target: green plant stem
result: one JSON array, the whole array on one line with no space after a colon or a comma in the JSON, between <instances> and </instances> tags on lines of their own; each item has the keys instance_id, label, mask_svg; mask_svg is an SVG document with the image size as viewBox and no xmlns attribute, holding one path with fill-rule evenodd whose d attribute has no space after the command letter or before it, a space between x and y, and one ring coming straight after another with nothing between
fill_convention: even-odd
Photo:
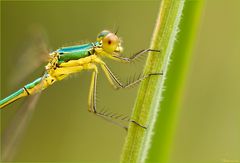
<instances>
[{"instance_id":1,"label":"green plant stem","mask_svg":"<svg viewBox=\"0 0 240 163\"><path fill-rule=\"evenodd\" d=\"M163 0L161 3L160 12L157 21L155 29L151 46L152 49L160 49L162 53L150 53L145 68L145 74L157 72L163 72L164 76L153 76L141 83L137 98L133 112L132 119L143 125L148 126L147 130L138 126L133 123L130 124L128 133L124 147L122 155L121 162L129 162L134 163L143 162L147 156L147 149L150 147L149 138L151 138L152 132L157 115L159 111L159 102L161 98L163 90L164 81L167 71L171 54L173 50L174 44L178 30L178 26L180 21L184 4L184 0Z\"/></svg>"},{"instance_id":2,"label":"green plant stem","mask_svg":"<svg viewBox=\"0 0 240 163\"><path fill-rule=\"evenodd\" d=\"M166 163L170 161L173 140L180 111L183 95L184 97L184 88L186 84L186 77L188 72L192 54L193 48L195 43L197 30L199 25L203 3L203 0L186 0L184 6L183 13L179 27L179 32L171 56L171 62L168 69L167 75L164 86L167 89L161 94L164 98L160 103L159 108L158 117L155 123L154 130L153 128L154 135L150 137L151 143L147 156L147 160L144 162L161 162Z\"/></svg>"}]
</instances>

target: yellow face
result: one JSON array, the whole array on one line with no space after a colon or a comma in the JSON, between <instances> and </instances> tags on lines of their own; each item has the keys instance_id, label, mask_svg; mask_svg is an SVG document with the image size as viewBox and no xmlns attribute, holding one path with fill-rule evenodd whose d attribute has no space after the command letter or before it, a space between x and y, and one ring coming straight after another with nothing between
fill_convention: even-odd
<instances>
[{"instance_id":1,"label":"yellow face","mask_svg":"<svg viewBox=\"0 0 240 163\"><path fill-rule=\"evenodd\" d=\"M121 53L123 49L121 46L121 42L119 38L118 39L117 35L109 31L105 30L98 34L97 41L99 41L101 44L102 42L102 47L105 52L112 54Z\"/></svg>"}]
</instances>

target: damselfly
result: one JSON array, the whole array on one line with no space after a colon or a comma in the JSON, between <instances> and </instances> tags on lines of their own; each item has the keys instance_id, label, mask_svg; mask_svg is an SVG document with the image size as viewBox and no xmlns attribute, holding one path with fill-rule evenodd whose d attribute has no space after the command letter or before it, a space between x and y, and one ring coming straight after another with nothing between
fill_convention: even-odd
<instances>
[{"instance_id":1,"label":"damselfly","mask_svg":"<svg viewBox=\"0 0 240 163\"><path fill-rule=\"evenodd\" d=\"M109 58L116 61L125 63L129 63L143 54L150 51L155 52L160 52L159 50L147 49L142 50L128 58L121 56L123 49L121 43L121 41L116 34L106 30L104 30L98 34L96 41L90 43L60 48L50 53L48 62L45 67L45 71L43 76L28 84L23 87L9 96L5 98L0 101L0 108L3 108L13 102L23 97L35 94L45 89L56 82L64 79L70 75L79 72L83 70L93 70L91 81L89 93L88 104L88 111L93 113L103 118L107 117L110 115L98 111L96 105L96 89L97 85L98 69L97 65L100 65L107 78L110 83L115 89L126 88L133 86L137 84L143 80L153 75L161 75L161 73L152 73L144 75L131 82L124 84L120 82L107 65L101 58ZM111 115L111 118L115 118L120 115ZM133 122L137 124L134 120Z\"/></svg>"}]
</instances>

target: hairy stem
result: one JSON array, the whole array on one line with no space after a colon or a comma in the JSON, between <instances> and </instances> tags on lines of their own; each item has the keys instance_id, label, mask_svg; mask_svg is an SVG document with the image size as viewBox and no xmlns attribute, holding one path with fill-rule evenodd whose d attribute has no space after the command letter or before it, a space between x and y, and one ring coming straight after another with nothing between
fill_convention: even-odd
<instances>
[{"instance_id":1,"label":"hairy stem","mask_svg":"<svg viewBox=\"0 0 240 163\"><path fill-rule=\"evenodd\" d=\"M132 119L143 125L147 126L147 129L142 128L134 124L135 123L130 124L129 130L124 147L122 155L121 162L132 162L130 163L139 162L143 162L147 156L147 150L150 148L149 143L152 133L153 128L159 111L159 102L162 96L164 83L167 72L170 59L173 49L177 34L179 30L178 28L181 17L184 4L185 0L162 0L160 8L159 15L157 19L156 25L151 46L151 49L161 50L161 53L151 52L147 60L145 68L145 74L153 73L158 72L163 72L163 76L153 76L141 83L137 98L133 112Z\"/></svg>"}]
</instances>

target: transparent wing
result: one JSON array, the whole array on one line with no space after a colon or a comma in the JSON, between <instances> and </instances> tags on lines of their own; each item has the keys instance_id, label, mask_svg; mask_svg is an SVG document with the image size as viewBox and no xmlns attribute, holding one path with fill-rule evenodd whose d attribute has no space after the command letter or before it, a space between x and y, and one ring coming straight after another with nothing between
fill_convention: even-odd
<instances>
[{"instance_id":1,"label":"transparent wing","mask_svg":"<svg viewBox=\"0 0 240 163\"><path fill-rule=\"evenodd\" d=\"M37 94L32 96L28 98L18 110L16 114L11 121L9 125L8 125L1 138L2 160L5 161L12 161L21 141L22 137L23 137L27 127L32 118L34 111L36 107L35 107L40 96L40 93Z\"/></svg>"},{"instance_id":2,"label":"transparent wing","mask_svg":"<svg viewBox=\"0 0 240 163\"><path fill-rule=\"evenodd\" d=\"M46 33L40 26L34 25L29 28L29 36L27 41L25 41L25 47L20 50L18 55L18 59L15 64L13 71L11 72L10 83L11 87L16 87L16 84L22 83L25 79L45 62L46 63L48 59L49 49L47 45L48 43ZM2 161L13 161L14 156L17 151L28 125L32 119L36 106L38 100L40 96L40 93L36 93L38 94L26 98L22 105L19 107L17 112L11 120L6 129L2 134L1 139L2 144L1 145Z\"/></svg>"},{"instance_id":3,"label":"transparent wing","mask_svg":"<svg viewBox=\"0 0 240 163\"><path fill-rule=\"evenodd\" d=\"M10 86L15 87L17 82L18 83L22 83L23 80L28 76L33 73L34 73L35 70L48 61L49 53L48 41L47 36L45 31L41 26L33 25L29 28L29 33L27 37L28 38L24 43L23 48L20 48L19 54L15 64L14 68L11 73L10 84Z\"/></svg>"}]
</instances>

